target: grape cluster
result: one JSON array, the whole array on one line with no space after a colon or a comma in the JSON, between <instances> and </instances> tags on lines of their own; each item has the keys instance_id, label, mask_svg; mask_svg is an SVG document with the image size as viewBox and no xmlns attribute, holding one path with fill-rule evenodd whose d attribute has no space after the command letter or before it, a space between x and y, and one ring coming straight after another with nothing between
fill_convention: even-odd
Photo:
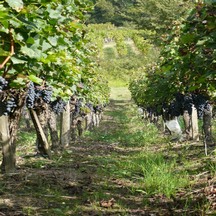
<instances>
[{"instance_id":1,"label":"grape cluster","mask_svg":"<svg viewBox=\"0 0 216 216\"><path fill-rule=\"evenodd\" d=\"M13 113L14 110L17 106L17 100L15 98L11 97L7 100L5 101L4 102L4 110L3 114L5 115L9 115L9 114Z\"/></svg>"},{"instance_id":2,"label":"grape cluster","mask_svg":"<svg viewBox=\"0 0 216 216\"><path fill-rule=\"evenodd\" d=\"M183 104L183 110L187 110L190 116L192 113L192 107L194 103L193 101L193 97L192 94L186 94L188 95L184 95L184 100L182 106Z\"/></svg>"},{"instance_id":3,"label":"grape cluster","mask_svg":"<svg viewBox=\"0 0 216 216\"><path fill-rule=\"evenodd\" d=\"M30 82L28 91L26 101L26 106L29 108L33 108L36 100L39 98L42 98L45 103L50 103L52 95L52 89L48 87L44 88L42 88L39 86L34 86L36 85L32 82Z\"/></svg>"},{"instance_id":4,"label":"grape cluster","mask_svg":"<svg viewBox=\"0 0 216 216\"><path fill-rule=\"evenodd\" d=\"M171 103L167 104L163 104L163 113L166 118L167 119L182 115L184 110L187 110L190 115L192 114L192 110L193 102L192 94L182 95L184 94L178 93L176 95L175 93L175 98Z\"/></svg>"},{"instance_id":5,"label":"grape cluster","mask_svg":"<svg viewBox=\"0 0 216 216\"><path fill-rule=\"evenodd\" d=\"M30 82L28 91L26 100L26 104L27 108L33 108L34 106L34 104L36 96L34 84L33 82Z\"/></svg>"},{"instance_id":6,"label":"grape cluster","mask_svg":"<svg viewBox=\"0 0 216 216\"><path fill-rule=\"evenodd\" d=\"M53 94L52 89L48 88L44 89L41 91L41 96L45 103L50 103L52 96L52 92Z\"/></svg>"},{"instance_id":7,"label":"grape cluster","mask_svg":"<svg viewBox=\"0 0 216 216\"><path fill-rule=\"evenodd\" d=\"M147 107L146 109L149 114L152 114L153 111L151 107Z\"/></svg>"},{"instance_id":8,"label":"grape cluster","mask_svg":"<svg viewBox=\"0 0 216 216\"><path fill-rule=\"evenodd\" d=\"M179 93L174 97L176 97L175 101L174 101L171 103L170 104L167 112L172 116L178 116L182 115L184 110L187 110L190 115L192 114L192 106L194 105L196 108L198 112L198 117L200 120L203 116L204 109L205 110L211 109L210 108L210 106L208 102L208 97L205 96L200 94L188 94L184 95Z\"/></svg>"},{"instance_id":9,"label":"grape cluster","mask_svg":"<svg viewBox=\"0 0 216 216\"><path fill-rule=\"evenodd\" d=\"M187 110L190 115L192 114L192 106L194 105L196 108L198 112L198 117L199 119L203 117L203 115L204 109L208 109L208 97L205 96L200 94L188 94L184 95L179 93L177 95L176 93L176 98L174 102L170 104L170 108L169 113L174 116L178 116L183 114L183 110Z\"/></svg>"},{"instance_id":10,"label":"grape cluster","mask_svg":"<svg viewBox=\"0 0 216 216\"><path fill-rule=\"evenodd\" d=\"M176 93L178 94L175 94L175 98L171 103L167 105L163 105L164 110L168 113L165 114L169 115L170 118L177 116L179 116L183 114L183 109L184 99L184 95L180 93Z\"/></svg>"},{"instance_id":11,"label":"grape cluster","mask_svg":"<svg viewBox=\"0 0 216 216\"><path fill-rule=\"evenodd\" d=\"M81 102L78 100L75 105L75 108L74 113L79 114L80 113L80 109L82 106Z\"/></svg>"},{"instance_id":12,"label":"grape cluster","mask_svg":"<svg viewBox=\"0 0 216 216\"><path fill-rule=\"evenodd\" d=\"M61 99L56 99L56 100L50 103L51 107L54 113L55 112L57 114L59 114L63 112L66 105L66 102Z\"/></svg>"},{"instance_id":13,"label":"grape cluster","mask_svg":"<svg viewBox=\"0 0 216 216\"><path fill-rule=\"evenodd\" d=\"M163 103L162 108L162 115L164 120L169 120L171 116L170 111L171 110L169 105L165 103Z\"/></svg>"},{"instance_id":14,"label":"grape cluster","mask_svg":"<svg viewBox=\"0 0 216 216\"><path fill-rule=\"evenodd\" d=\"M2 91L7 87L8 83L4 78L0 76L0 93Z\"/></svg>"},{"instance_id":15,"label":"grape cluster","mask_svg":"<svg viewBox=\"0 0 216 216\"><path fill-rule=\"evenodd\" d=\"M148 112L149 116L153 115L158 116L159 115L159 111L157 106L153 106L155 107L147 107L146 110Z\"/></svg>"},{"instance_id":16,"label":"grape cluster","mask_svg":"<svg viewBox=\"0 0 216 216\"><path fill-rule=\"evenodd\" d=\"M208 99L207 97L200 94L194 94L193 97L194 104L197 110L198 114L198 118L201 119L203 116L204 109L205 109L208 103Z\"/></svg>"},{"instance_id":17,"label":"grape cluster","mask_svg":"<svg viewBox=\"0 0 216 216\"><path fill-rule=\"evenodd\" d=\"M39 98L42 98L44 102L49 104L51 100L52 96L52 92L53 93L51 88L47 87L43 88L40 87L42 86L35 86L35 100Z\"/></svg>"},{"instance_id":18,"label":"grape cluster","mask_svg":"<svg viewBox=\"0 0 216 216\"><path fill-rule=\"evenodd\" d=\"M189 93L185 94L177 93L178 94L174 94L175 98L172 102L168 103L163 103L162 106L147 107L147 111L150 117L153 114L157 116L162 115L165 120L167 120L171 119L176 116L178 117L179 116L183 115L184 110L187 110L190 116L192 113L192 108L194 105L198 112L198 117L200 120L203 116L204 112L209 112L212 108L211 104L209 102L209 97L205 96L201 94Z\"/></svg>"},{"instance_id":19,"label":"grape cluster","mask_svg":"<svg viewBox=\"0 0 216 216\"><path fill-rule=\"evenodd\" d=\"M170 103L168 110L168 113L172 116L170 117L174 117L179 116L183 114L183 111L182 102L178 100L174 100L174 101Z\"/></svg>"},{"instance_id":20,"label":"grape cluster","mask_svg":"<svg viewBox=\"0 0 216 216\"><path fill-rule=\"evenodd\" d=\"M82 115L81 111L82 103L82 99L78 99L76 102L74 111L73 112L73 116L75 117L79 115L80 113Z\"/></svg>"}]
</instances>

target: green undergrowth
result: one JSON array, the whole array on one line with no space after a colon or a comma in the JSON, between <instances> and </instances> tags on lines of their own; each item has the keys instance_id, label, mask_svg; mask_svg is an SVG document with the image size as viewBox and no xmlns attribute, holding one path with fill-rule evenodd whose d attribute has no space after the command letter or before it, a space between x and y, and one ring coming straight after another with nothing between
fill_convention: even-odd
<instances>
[{"instance_id":1,"label":"green undergrowth","mask_svg":"<svg viewBox=\"0 0 216 216\"><path fill-rule=\"evenodd\" d=\"M144 151L134 153L123 156L115 155L110 155L110 157L103 158L99 157L96 159L99 163L104 165L100 171L100 175L106 176L106 178L113 178L120 179L124 182L129 181L128 188L133 195L140 194L138 193L148 196L159 194L162 194L168 197L174 196L178 190L185 187L189 185L189 180L187 172L183 171L178 171L177 167L177 163L174 161L166 161L162 154L147 153Z\"/></svg>"},{"instance_id":2,"label":"green undergrowth","mask_svg":"<svg viewBox=\"0 0 216 216\"><path fill-rule=\"evenodd\" d=\"M35 153L36 147L36 131L35 133L33 129L28 131L26 130L21 130L18 132L18 136L17 139L16 144L18 148L17 155L20 156L26 156L26 155Z\"/></svg>"},{"instance_id":3,"label":"green undergrowth","mask_svg":"<svg viewBox=\"0 0 216 216\"><path fill-rule=\"evenodd\" d=\"M112 89L110 90L117 91L119 87L127 87L128 85L128 81L121 79L120 81L118 78L118 80L112 77L110 77L109 80L109 85L111 88L115 88L117 85L117 88L116 89ZM122 93L121 91L120 93Z\"/></svg>"},{"instance_id":4,"label":"green undergrowth","mask_svg":"<svg viewBox=\"0 0 216 216\"><path fill-rule=\"evenodd\" d=\"M131 109L127 110L128 106L125 103L126 107L125 113L121 111L123 110L109 110L105 113L112 117L116 122L116 123L115 127L110 127L106 130L102 132L99 130L93 131L95 132L91 135L96 139L102 141L104 141L110 143L116 142L125 147L146 147L152 144L156 144L163 142L160 133L156 127L156 126L147 122L145 122L141 121L137 115L135 108L136 107L131 107ZM110 122L106 123L111 125L113 120ZM117 105L118 107L118 102Z\"/></svg>"},{"instance_id":5,"label":"green undergrowth","mask_svg":"<svg viewBox=\"0 0 216 216\"><path fill-rule=\"evenodd\" d=\"M125 181L131 181L130 191L134 193L142 193L146 195L159 194L163 194L169 197L175 194L179 189L189 185L189 180L187 172L178 170L175 158L172 160L167 160L161 151L169 146L156 126L147 122L143 122L138 115L136 108L130 101L119 101L111 101L110 107L113 107L107 110L105 114L111 117L102 124L109 124L109 128L103 129L103 127L94 131L88 135L93 139L104 143L104 145L114 145L122 153L109 154L106 156L96 156L95 160L99 162L99 164L103 164L100 175L104 175L108 178L119 178Z\"/></svg>"}]
</instances>

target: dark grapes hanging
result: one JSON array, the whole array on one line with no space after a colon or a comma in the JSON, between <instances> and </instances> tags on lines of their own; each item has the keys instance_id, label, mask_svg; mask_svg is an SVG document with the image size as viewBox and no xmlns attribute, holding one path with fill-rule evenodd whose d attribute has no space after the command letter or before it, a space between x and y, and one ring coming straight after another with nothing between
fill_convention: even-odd
<instances>
[{"instance_id":1,"label":"dark grapes hanging","mask_svg":"<svg viewBox=\"0 0 216 216\"><path fill-rule=\"evenodd\" d=\"M8 83L4 78L0 76L0 92L1 92L7 87Z\"/></svg>"},{"instance_id":2,"label":"dark grapes hanging","mask_svg":"<svg viewBox=\"0 0 216 216\"><path fill-rule=\"evenodd\" d=\"M51 101L52 93L52 89L49 87L44 87L36 85L32 82L30 82L28 91L26 99L26 104L27 108L33 108L37 99L42 98L42 99L44 102L49 104Z\"/></svg>"},{"instance_id":3,"label":"dark grapes hanging","mask_svg":"<svg viewBox=\"0 0 216 216\"><path fill-rule=\"evenodd\" d=\"M198 117L200 120L203 116L204 109L206 109L207 108L209 103L208 102L208 97L205 96L200 94L193 94L193 98L194 104L198 112Z\"/></svg>"},{"instance_id":4,"label":"dark grapes hanging","mask_svg":"<svg viewBox=\"0 0 216 216\"><path fill-rule=\"evenodd\" d=\"M28 91L26 99L26 104L27 108L33 108L34 106L34 104L36 96L34 84L33 82L30 82Z\"/></svg>"},{"instance_id":5,"label":"dark grapes hanging","mask_svg":"<svg viewBox=\"0 0 216 216\"><path fill-rule=\"evenodd\" d=\"M14 110L17 106L17 102L15 98L12 97L10 98L6 101L5 102L5 108L4 115L8 115L14 111Z\"/></svg>"},{"instance_id":6,"label":"dark grapes hanging","mask_svg":"<svg viewBox=\"0 0 216 216\"><path fill-rule=\"evenodd\" d=\"M64 101L60 98L58 99L57 99L54 101L50 103L50 105L54 113L55 112L57 114L59 114L63 112L66 105L66 102Z\"/></svg>"}]
</instances>

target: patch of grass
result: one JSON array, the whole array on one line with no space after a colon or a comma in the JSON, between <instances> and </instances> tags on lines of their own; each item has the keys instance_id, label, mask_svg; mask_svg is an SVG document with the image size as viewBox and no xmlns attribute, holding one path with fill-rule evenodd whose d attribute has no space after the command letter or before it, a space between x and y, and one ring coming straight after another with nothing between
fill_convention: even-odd
<instances>
[{"instance_id":1,"label":"patch of grass","mask_svg":"<svg viewBox=\"0 0 216 216\"><path fill-rule=\"evenodd\" d=\"M129 189L130 189L132 193L142 193L147 195L162 194L168 197L174 196L179 189L188 186L190 182L188 176L188 174L184 171L178 171L177 167L177 163L174 161L166 161L164 157L161 153L154 153L154 154L140 150L140 152L136 152L132 154L125 155L121 157L112 155L105 158L99 157L97 159L98 162L103 165L103 166L100 172L104 176L125 180L130 180L132 183Z\"/></svg>"},{"instance_id":2,"label":"patch of grass","mask_svg":"<svg viewBox=\"0 0 216 216\"><path fill-rule=\"evenodd\" d=\"M126 81L122 79L118 79L110 78L108 82L109 86L109 87L113 88L126 87L128 86L128 81Z\"/></svg>"},{"instance_id":3,"label":"patch of grass","mask_svg":"<svg viewBox=\"0 0 216 216\"><path fill-rule=\"evenodd\" d=\"M18 138L17 143L21 145L24 144L26 145L26 143L30 145L31 144L35 142L36 138L36 133L32 132L20 131L18 134Z\"/></svg>"},{"instance_id":4,"label":"patch of grass","mask_svg":"<svg viewBox=\"0 0 216 216\"><path fill-rule=\"evenodd\" d=\"M132 106L128 101L122 101L120 100L115 102L115 107L112 107L112 110L107 110L105 113L114 119L110 121L106 121L105 125L106 124L113 125L112 121L115 120L115 126L108 129L102 131L98 129L91 134L89 134L93 139L109 143L117 143L124 147L146 147L150 145L158 145L159 143L163 143L164 139L162 138L160 133L157 127L153 124L148 123L143 121L136 113L136 106ZM121 107L124 106L123 111L122 108L119 111L119 107ZM112 100L110 106L112 106Z\"/></svg>"},{"instance_id":5,"label":"patch of grass","mask_svg":"<svg viewBox=\"0 0 216 216\"><path fill-rule=\"evenodd\" d=\"M177 165L175 161L166 161L161 153L156 153L156 154L141 152L141 153L132 157L130 161L125 162L123 165L125 167L130 167L131 172L135 179L137 179L142 186L144 191L148 194L163 194L169 197L176 194L177 190L184 187L189 185L189 180L187 174L184 172L177 173L176 170Z\"/></svg>"},{"instance_id":6,"label":"patch of grass","mask_svg":"<svg viewBox=\"0 0 216 216\"><path fill-rule=\"evenodd\" d=\"M131 95L130 92L127 87L125 87L126 84L124 83L123 85L125 86L121 86L122 83L118 81L115 81L120 83L114 85L120 85L120 87L116 86L118 87L111 87L110 95L110 99L113 100L129 100L131 99Z\"/></svg>"},{"instance_id":7,"label":"patch of grass","mask_svg":"<svg viewBox=\"0 0 216 216\"><path fill-rule=\"evenodd\" d=\"M143 147L151 145L151 144L156 145L162 141L161 137L159 136L159 132L155 126L153 125L145 125L145 127L134 130L135 131L128 130L128 133L123 137L122 138L121 143L123 143L123 145L130 147ZM144 130L145 129L147 130Z\"/></svg>"},{"instance_id":8,"label":"patch of grass","mask_svg":"<svg viewBox=\"0 0 216 216\"><path fill-rule=\"evenodd\" d=\"M17 155L20 156L29 155L27 154L35 153L36 145L35 146L36 138L36 133L33 131L19 131L18 135L17 144Z\"/></svg>"},{"instance_id":9,"label":"patch of grass","mask_svg":"<svg viewBox=\"0 0 216 216\"><path fill-rule=\"evenodd\" d=\"M204 166L205 170L209 170L213 177L214 175L215 177L216 171L216 161L209 158L207 160L203 162L205 166L205 168Z\"/></svg>"},{"instance_id":10,"label":"patch of grass","mask_svg":"<svg viewBox=\"0 0 216 216\"><path fill-rule=\"evenodd\" d=\"M31 157L33 158L29 157L31 158L25 160L25 166L27 167L39 169L39 168L43 169L44 168L50 163L51 163L51 161L47 159L43 158Z\"/></svg>"},{"instance_id":11,"label":"patch of grass","mask_svg":"<svg viewBox=\"0 0 216 216\"><path fill-rule=\"evenodd\" d=\"M94 134L95 138L99 141L101 141L109 143L116 143L116 142L120 145L124 147L146 147L150 145L155 143L155 140L161 140L158 136L157 134L151 132L150 130L148 133L144 133L142 132L144 131L140 130L133 132L128 131L128 133L126 133L120 130L117 130L112 132L112 136L108 133L98 134L99 133ZM158 143L154 144L157 145L157 144Z\"/></svg>"},{"instance_id":12,"label":"patch of grass","mask_svg":"<svg viewBox=\"0 0 216 216\"><path fill-rule=\"evenodd\" d=\"M98 140L112 144L113 143L117 143L118 147L122 150L122 155L116 154L108 155L103 157L99 156L95 159L102 167L100 171L103 175L123 179L129 179L132 183L129 189L132 193L137 193L137 192L149 195L158 194L163 194L169 197L176 194L179 188L185 187L189 185L189 179L187 173L184 171L177 170L177 164L174 158L173 158L168 161L164 158L166 158L161 151L151 153L152 150L156 149L158 145L162 145L164 141L157 127L154 125L147 122L144 123L136 114L136 107L129 104L123 101L115 102L115 107L112 107L112 111L107 110L107 114L115 119L115 124L107 131L100 131L100 129L93 133L93 138ZM112 124L112 122L106 122L106 124ZM121 110L118 109L121 105ZM122 109L123 105L125 109Z\"/></svg>"},{"instance_id":13,"label":"patch of grass","mask_svg":"<svg viewBox=\"0 0 216 216\"><path fill-rule=\"evenodd\" d=\"M116 54L116 49L113 47L108 47L104 48L104 58L107 59L111 59L115 58L117 53Z\"/></svg>"}]
</instances>

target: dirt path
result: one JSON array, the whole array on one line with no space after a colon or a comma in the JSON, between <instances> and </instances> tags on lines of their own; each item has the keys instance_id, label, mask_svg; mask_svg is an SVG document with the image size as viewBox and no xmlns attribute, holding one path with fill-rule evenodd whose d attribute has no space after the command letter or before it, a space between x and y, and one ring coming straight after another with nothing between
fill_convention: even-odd
<instances>
[{"instance_id":1,"label":"dirt path","mask_svg":"<svg viewBox=\"0 0 216 216\"><path fill-rule=\"evenodd\" d=\"M130 128L135 115L129 116L128 112L133 106L129 99L130 97L127 91L115 89L111 95L112 99L104 114L100 127L89 133L79 141L73 143L63 152L54 155L53 160L49 160L42 158L28 157L19 157L19 169L13 174L0 176L0 216L43 215L55 216L72 215L92 216L109 215L115 216L120 215L130 216L137 215L149 215L153 216L162 215L166 216L179 215L214 215L214 207L216 190L214 186L215 178L214 173L211 173L210 166L215 166L215 162L210 158L200 157L203 153L202 145L196 143L188 145L182 144L174 144L169 147L157 144L147 147L153 152L162 152L167 161L172 160L175 156L181 170L185 164L185 160L192 160L195 162L187 165L187 170L193 183L190 188L179 190L175 197L167 197L162 194L148 195L140 187L137 182L144 177L137 173L134 176L130 175L130 167L124 170L122 168L122 164L127 163L128 158L138 155L144 150L143 146L135 144L141 141L136 137L141 134L133 134L133 128ZM24 149L23 145L20 149Z\"/></svg>"}]
</instances>

